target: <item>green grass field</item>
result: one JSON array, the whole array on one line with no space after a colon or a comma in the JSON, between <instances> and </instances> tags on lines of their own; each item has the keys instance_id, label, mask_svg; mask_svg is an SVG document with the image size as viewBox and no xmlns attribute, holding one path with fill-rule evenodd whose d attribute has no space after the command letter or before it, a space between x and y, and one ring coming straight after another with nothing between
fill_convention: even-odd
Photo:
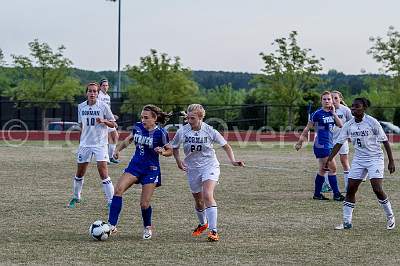
<instances>
[{"instance_id":1,"label":"green grass field","mask_svg":"<svg viewBox=\"0 0 400 266\"><path fill-rule=\"evenodd\" d=\"M76 209L66 208L71 192L72 179L76 169L74 152L77 146L68 146L60 142L28 142L21 146L11 147L3 142L0 146L2 164L0 171L2 198L0 205L1 215L0 260L2 264L125 264L179 265L232 264L346 264L350 263L367 264L378 262L382 264L398 264L400 257L397 244L400 237L400 228L389 232L385 228L385 217L368 183L363 183L359 192L353 220L354 230L334 232L333 227L341 222L342 203L332 201L322 202L312 200L313 182L317 164L309 145L299 152L294 151L292 144L280 145L274 143L241 145L232 143L237 158L245 160L249 167L239 169L228 165L226 156L221 149L216 149L222 165L220 183L216 191L216 197L219 208L219 226L221 241L217 243L206 242L206 235L199 238L191 238L191 231L197 224L192 198L183 172L178 170L172 158L162 158L163 186L156 190L152 201L155 232L153 239L147 241L141 240L142 226L139 203L140 187L133 187L125 193L123 210L120 217L119 233L105 242L93 241L87 233L91 223L98 219L107 220L107 210L100 180L93 163L88 169L83 190L84 202ZM385 188L391 199L395 214L400 213L400 174L396 172L390 176L386 172ZM115 183L129 160L133 146L123 151L123 164L110 166L110 176ZM399 169L400 149L396 145L393 152Z\"/></svg>"}]
</instances>

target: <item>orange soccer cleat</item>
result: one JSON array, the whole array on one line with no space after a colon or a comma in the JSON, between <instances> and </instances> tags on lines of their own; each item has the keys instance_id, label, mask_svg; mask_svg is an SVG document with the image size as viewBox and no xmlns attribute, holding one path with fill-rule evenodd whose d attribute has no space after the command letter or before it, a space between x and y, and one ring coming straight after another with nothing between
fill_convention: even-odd
<instances>
[{"instance_id":1,"label":"orange soccer cleat","mask_svg":"<svg viewBox=\"0 0 400 266\"><path fill-rule=\"evenodd\" d=\"M213 242L219 241L219 237L218 233L214 231L210 231L208 234L208 241Z\"/></svg>"},{"instance_id":2,"label":"orange soccer cleat","mask_svg":"<svg viewBox=\"0 0 400 266\"><path fill-rule=\"evenodd\" d=\"M208 223L207 223L203 225L199 224L195 230L193 231L192 236L195 237L200 236L208 227Z\"/></svg>"}]
</instances>

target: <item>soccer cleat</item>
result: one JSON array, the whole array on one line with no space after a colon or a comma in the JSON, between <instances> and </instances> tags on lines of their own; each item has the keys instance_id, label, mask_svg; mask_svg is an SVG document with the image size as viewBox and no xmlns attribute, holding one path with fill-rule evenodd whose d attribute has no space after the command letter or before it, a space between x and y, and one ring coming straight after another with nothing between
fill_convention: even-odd
<instances>
[{"instance_id":1,"label":"soccer cleat","mask_svg":"<svg viewBox=\"0 0 400 266\"><path fill-rule=\"evenodd\" d=\"M324 183L321 191L322 193L331 192L332 190L332 189L329 184L325 183Z\"/></svg>"},{"instance_id":2,"label":"soccer cleat","mask_svg":"<svg viewBox=\"0 0 400 266\"><path fill-rule=\"evenodd\" d=\"M333 200L338 201L344 201L345 197L341 194L339 194L335 196L334 195Z\"/></svg>"},{"instance_id":3,"label":"soccer cleat","mask_svg":"<svg viewBox=\"0 0 400 266\"><path fill-rule=\"evenodd\" d=\"M77 203L80 203L80 199L74 198L72 199L71 199L68 205L69 208L75 208Z\"/></svg>"},{"instance_id":4,"label":"soccer cleat","mask_svg":"<svg viewBox=\"0 0 400 266\"><path fill-rule=\"evenodd\" d=\"M217 232L212 230L212 232L211 230L208 234L208 241L213 242L219 241L219 236Z\"/></svg>"},{"instance_id":5,"label":"soccer cleat","mask_svg":"<svg viewBox=\"0 0 400 266\"><path fill-rule=\"evenodd\" d=\"M386 230L387 228L387 230L391 230L395 228L395 217L393 216L387 220Z\"/></svg>"},{"instance_id":6,"label":"soccer cleat","mask_svg":"<svg viewBox=\"0 0 400 266\"><path fill-rule=\"evenodd\" d=\"M343 223L335 227L335 230L345 230L350 229L352 228L352 224L350 223Z\"/></svg>"},{"instance_id":7,"label":"soccer cleat","mask_svg":"<svg viewBox=\"0 0 400 266\"><path fill-rule=\"evenodd\" d=\"M193 231L192 236L195 237L199 236L208 228L208 224L207 223L203 225L199 224L195 230Z\"/></svg>"},{"instance_id":8,"label":"soccer cleat","mask_svg":"<svg viewBox=\"0 0 400 266\"><path fill-rule=\"evenodd\" d=\"M321 194L317 196L314 195L313 198L315 200L329 200L329 198L325 197L325 196Z\"/></svg>"},{"instance_id":9,"label":"soccer cleat","mask_svg":"<svg viewBox=\"0 0 400 266\"><path fill-rule=\"evenodd\" d=\"M145 226L143 233L143 239L146 240L151 239L152 235L152 231L150 226L146 227Z\"/></svg>"},{"instance_id":10,"label":"soccer cleat","mask_svg":"<svg viewBox=\"0 0 400 266\"><path fill-rule=\"evenodd\" d=\"M120 161L112 157L109 159L110 163L115 164L119 164L120 162Z\"/></svg>"}]
</instances>

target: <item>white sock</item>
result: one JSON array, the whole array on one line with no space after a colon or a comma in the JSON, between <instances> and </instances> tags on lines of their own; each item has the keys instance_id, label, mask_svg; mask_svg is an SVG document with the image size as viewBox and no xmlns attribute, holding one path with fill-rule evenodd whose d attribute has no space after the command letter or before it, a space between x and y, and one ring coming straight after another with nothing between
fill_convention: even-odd
<instances>
[{"instance_id":1,"label":"white sock","mask_svg":"<svg viewBox=\"0 0 400 266\"><path fill-rule=\"evenodd\" d=\"M326 173L324 174L325 182L324 183L328 185L331 184L329 182L328 173Z\"/></svg>"},{"instance_id":2,"label":"white sock","mask_svg":"<svg viewBox=\"0 0 400 266\"><path fill-rule=\"evenodd\" d=\"M206 216L206 214L205 209L201 210L195 209L198 219L200 224L203 225L207 223Z\"/></svg>"},{"instance_id":3,"label":"white sock","mask_svg":"<svg viewBox=\"0 0 400 266\"><path fill-rule=\"evenodd\" d=\"M344 179L345 191L347 194L348 182L348 177L349 171L344 171Z\"/></svg>"},{"instance_id":4,"label":"white sock","mask_svg":"<svg viewBox=\"0 0 400 266\"><path fill-rule=\"evenodd\" d=\"M113 158L113 155L116 148L116 144L108 144L108 148L109 158Z\"/></svg>"},{"instance_id":5,"label":"white sock","mask_svg":"<svg viewBox=\"0 0 400 266\"><path fill-rule=\"evenodd\" d=\"M378 200L380 204L384 210L385 214L386 214L387 218L392 218L394 216L391 205L391 204L387 197L385 200Z\"/></svg>"},{"instance_id":6,"label":"white sock","mask_svg":"<svg viewBox=\"0 0 400 266\"><path fill-rule=\"evenodd\" d=\"M77 199L80 199L81 197L81 193L84 182L84 177L76 177L75 175L73 182L73 197Z\"/></svg>"},{"instance_id":7,"label":"white sock","mask_svg":"<svg viewBox=\"0 0 400 266\"><path fill-rule=\"evenodd\" d=\"M344 201L343 204L343 222L351 224L352 222L352 215L354 207L355 207L355 203L348 202Z\"/></svg>"},{"instance_id":8,"label":"white sock","mask_svg":"<svg viewBox=\"0 0 400 266\"><path fill-rule=\"evenodd\" d=\"M217 232L217 206L210 206L205 209L206 215L208 222L208 226L209 230L211 230Z\"/></svg>"},{"instance_id":9,"label":"white sock","mask_svg":"<svg viewBox=\"0 0 400 266\"><path fill-rule=\"evenodd\" d=\"M111 203L114 193L114 187L110 178L110 177L105 178L107 179L102 180L103 185L103 189L108 203Z\"/></svg>"}]
</instances>

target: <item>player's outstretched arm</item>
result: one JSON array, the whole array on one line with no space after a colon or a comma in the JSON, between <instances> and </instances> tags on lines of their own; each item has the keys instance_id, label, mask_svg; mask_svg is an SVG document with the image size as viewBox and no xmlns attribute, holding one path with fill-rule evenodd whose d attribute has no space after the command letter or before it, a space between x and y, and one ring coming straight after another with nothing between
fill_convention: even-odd
<instances>
[{"instance_id":1,"label":"player's outstretched arm","mask_svg":"<svg viewBox=\"0 0 400 266\"><path fill-rule=\"evenodd\" d=\"M339 151L343 144L339 143L336 143L331 152L325 164L324 169L324 170L329 171L329 164L333 159Z\"/></svg>"},{"instance_id":2,"label":"player's outstretched arm","mask_svg":"<svg viewBox=\"0 0 400 266\"><path fill-rule=\"evenodd\" d=\"M172 147L169 145L167 144L162 147L158 147L154 148L154 151L160 155L164 156L165 157L169 157L173 154Z\"/></svg>"},{"instance_id":3,"label":"player's outstretched arm","mask_svg":"<svg viewBox=\"0 0 400 266\"><path fill-rule=\"evenodd\" d=\"M388 169L390 173L391 175L391 173L395 172L395 166L392 151L390 145L388 141L384 141L383 144L385 149L387 153L388 159Z\"/></svg>"},{"instance_id":4,"label":"player's outstretched arm","mask_svg":"<svg viewBox=\"0 0 400 266\"><path fill-rule=\"evenodd\" d=\"M225 151L229 159L232 164L232 165L237 166L245 166L245 163L242 161L236 160L231 146L228 143L221 147L225 150Z\"/></svg>"},{"instance_id":5,"label":"player's outstretched arm","mask_svg":"<svg viewBox=\"0 0 400 266\"><path fill-rule=\"evenodd\" d=\"M306 137L311 128L313 128L314 125L312 121L309 121L306 126L303 130L300 136L298 141L295 145L295 149L297 150L301 149L303 142L307 140L307 137Z\"/></svg>"},{"instance_id":6,"label":"player's outstretched arm","mask_svg":"<svg viewBox=\"0 0 400 266\"><path fill-rule=\"evenodd\" d=\"M113 157L116 159L120 158L119 157L119 152L126 148L127 147L132 143L133 139L133 135L132 133L127 137L121 142L120 142L115 150Z\"/></svg>"}]
</instances>

